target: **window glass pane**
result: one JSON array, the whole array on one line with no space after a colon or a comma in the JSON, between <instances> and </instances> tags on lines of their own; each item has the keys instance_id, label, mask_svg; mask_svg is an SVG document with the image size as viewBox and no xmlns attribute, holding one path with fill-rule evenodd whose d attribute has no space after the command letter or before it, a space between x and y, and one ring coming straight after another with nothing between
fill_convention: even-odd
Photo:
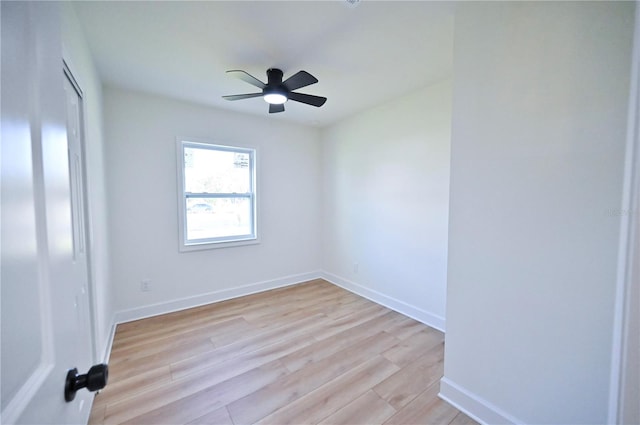
<instances>
[{"instance_id":1,"label":"window glass pane","mask_svg":"<svg viewBox=\"0 0 640 425\"><path fill-rule=\"evenodd\" d=\"M238 236L247 236L252 235L252 226L251 203L249 198L190 198L186 200L186 222L187 240L191 241L205 239Z\"/></svg>"},{"instance_id":2,"label":"window glass pane","mask_svg":"<svg viewBox=\"0 0 640 425\"><path fill-rule=\"evenodd\" d=\"M184 147L184 163L185 191L193 193L249 193L251 189L250 153L225 151L202 148Z\"/></svg>"}]
</instances>

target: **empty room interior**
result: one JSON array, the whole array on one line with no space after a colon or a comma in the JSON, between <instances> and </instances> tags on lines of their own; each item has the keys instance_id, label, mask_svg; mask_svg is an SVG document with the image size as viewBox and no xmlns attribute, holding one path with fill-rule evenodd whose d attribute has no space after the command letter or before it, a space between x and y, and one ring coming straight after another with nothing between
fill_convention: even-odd
<instances>
[{"instance_id":1,"label":"empty room interior","mask_svg":"<svg viewBox=\"0 0 640 425\"><path fill-rule=\"evenodd\" d=\"M640 14L635 1L534 2L322 1L2 2L2 423L181 424L640 424L638 292Z\"/></svg>"}]
</instances>

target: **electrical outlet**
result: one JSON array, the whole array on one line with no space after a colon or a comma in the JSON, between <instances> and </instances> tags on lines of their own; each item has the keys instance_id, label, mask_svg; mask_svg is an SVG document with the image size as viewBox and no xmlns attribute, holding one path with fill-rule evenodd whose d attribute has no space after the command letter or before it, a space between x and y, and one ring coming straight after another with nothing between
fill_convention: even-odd
<instances>
[{"instance_id":1,"label":"electrical outlet","mask_svg":"<svg viewBox=\"0 0 640 425\"><path fill-rule=\"evenodd\" d=\"M140 281L140 289L142 292L146 292L151 291L151 282L149 279L145 279Z\"/></svg>"},{"instance_id":2,"label":"electrical outlet","mask_svg":"<svg viewBox=\"0 0 640 425\"><path fill-rule=\"evenodd\" d=\"M354 263L353 266L353 271L356 275L358 273L359 269L359 265L358 263Z\"/></svg>"}]
</instances>

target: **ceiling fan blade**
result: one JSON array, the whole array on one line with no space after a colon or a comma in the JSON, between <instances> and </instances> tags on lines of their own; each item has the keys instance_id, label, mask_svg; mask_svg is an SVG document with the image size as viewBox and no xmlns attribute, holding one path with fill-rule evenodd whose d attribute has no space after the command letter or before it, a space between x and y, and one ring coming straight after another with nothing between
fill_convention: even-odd
<instances>
[{"instance_id":1,"label":"ceiling fan blade","mask_svg":"<svg viewBox=\"0 0 640 425\"><path fill-rule=\"evenodd\" d=\"M323 97L305 94L299 93L294 93L292 92L288 94L288 99L307 104L318 107L322 106L326 102L327 98Z\"/></svg>"},{"instance_id":2,"label":"ceiling fan blade","mask_svg":"<svg viewBox=\"0 0 640 425\"><path fill-rule=\"evenodd\" d=\"M231 73L238 78L244 81L261 89L264 89L266 86L266 84L244 71L240 70L230 70L226 73Z\"/></svg>"},{"instance_id":3,"label":"ceiling fan blade","mask_svg":"<svg viewBox=\"0 0 640 425\"><path fill-rule=\"evenodd\" d=\"M276 113L285 111L284 104L270 104L269 107L269 113Z\"/></svg>"},{"instance_id":4,"label":"ceiling fan blade","mask_svg":"<svg viewBox=\"0 0 640 425\"><path fill-rule=\"evenodd\" d=\"M261 93L250 93L252 94L248 94L230 95L222 96L224 99L232 101L258 97L260 97L264 95Z\"/></svg>"},{"instance_id":5,"label":"ceiling fan blade","mask_svg":"<svg viewBox=\"0 0 640 425\"><path fill-rule=\"evenodd\" d=\"M313 76L305 71L299 71L299 72L290 77L282 83L291 91L313 84L317 83L319 81Z\"/></svg>"}]
</instances>

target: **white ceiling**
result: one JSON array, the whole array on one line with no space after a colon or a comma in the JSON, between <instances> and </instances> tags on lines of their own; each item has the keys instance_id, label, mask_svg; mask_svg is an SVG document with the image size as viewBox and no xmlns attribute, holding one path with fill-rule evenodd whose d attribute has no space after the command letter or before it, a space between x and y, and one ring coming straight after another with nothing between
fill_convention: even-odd
<instances>
[{"instance_id":1,"label":"white ceiling","mask_svg":"<svg viewBox=\"0 0 640 425\"><path fill-rule=\"evenodd\" d=\"M221 108L316 126L329 125L345 117L446 77L451 74L453 42L453 2L407 1L362 1L354 8L345 1L267 1L75 2L74 6L82 24L99 73L105 84L168 96ZM283 69L285 79L299 70L307 70L320 82L297 91L327 97L328 101L321 109L289 100L284 113L269 115L267 105L260 97L232 102L221 99L222 95L259 92L257 88L226 74L226 70L241 69L266 82L266 70L271 67Z\"/></svg>"}]
</instances>

